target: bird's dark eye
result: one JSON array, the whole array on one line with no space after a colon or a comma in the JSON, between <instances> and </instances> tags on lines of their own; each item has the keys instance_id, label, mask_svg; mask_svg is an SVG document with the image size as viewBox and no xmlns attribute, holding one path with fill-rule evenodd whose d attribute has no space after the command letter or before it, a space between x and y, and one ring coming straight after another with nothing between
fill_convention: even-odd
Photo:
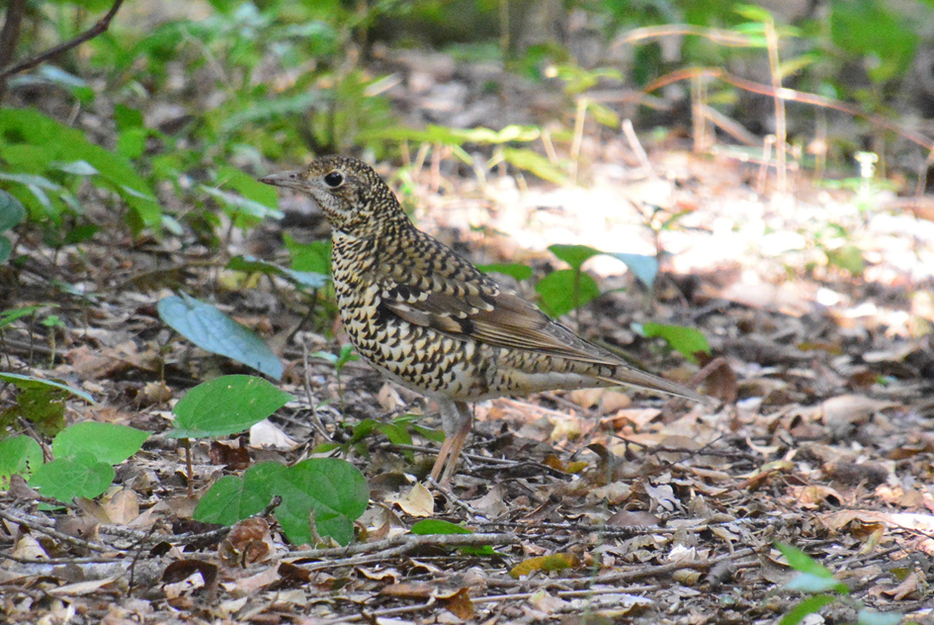
<instances>
[{"instance_id":1,"label":"bird's dark eye","mask_svg":"<svg viewBox=\"0 0 934 625\"><path fill-rule=\"evenodd\" d=\"M327 185L332 188L336 188L342 185L344 181L344 177L340 172L336 171L332 171L324 176L324 180Z\"/></svg>"}]
</instances>

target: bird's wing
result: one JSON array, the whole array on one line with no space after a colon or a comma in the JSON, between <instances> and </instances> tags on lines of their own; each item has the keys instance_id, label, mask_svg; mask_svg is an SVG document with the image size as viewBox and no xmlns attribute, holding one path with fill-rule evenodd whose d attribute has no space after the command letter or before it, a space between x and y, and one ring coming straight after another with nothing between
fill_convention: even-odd
<instances>
[{"instance_id":1,"label":"bird's wing","mask_svg":"<svg viewBox=\"0 0 934 625\"><path fill-rule=\"evenodd\" d=\"M608 353L582 340L565 327L553 321L534 305L518 296L501 288L498 284L448 248L432 241L436 246L427 257L433 257L431 271L409 271L411 262L387 262L380 270L381 301L385 308L410 323L434 328L456 338L470 339L494 346L543 352L557 356L597 364L619 366L623 362Z\"/></svg>"}]
</instances>

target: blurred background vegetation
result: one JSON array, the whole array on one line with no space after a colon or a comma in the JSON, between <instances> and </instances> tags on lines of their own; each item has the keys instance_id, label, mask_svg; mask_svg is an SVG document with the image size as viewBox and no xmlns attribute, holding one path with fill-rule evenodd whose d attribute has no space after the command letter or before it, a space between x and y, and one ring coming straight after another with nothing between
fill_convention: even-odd
<instances>
[{"instance_id":1,"label":"blurred background vegetation","mask_svg":"<svg viewBox=\"0 0 934 625\"><path fill-rule=\"evenodd\" d=\"M226 227L250 227L277 210L276 192L255 182L256 175L306 162L314 154L343 152L422 165L430 154L480 177L503 166L559 183L586 182L585 138L622 141L624 119L656 138L699 151L726 150L776 158L829 177L864 149L879 154L882 170L907 193L926 189L931 146L926 136L934 110L934 14L930 2L866 0L737 3L724 1L514 0L198 0L180 3L98 0L8 0L0 45L3 107L0 111L0 229L23 221L51 247L84 241L105 228L123 227L130 236L186 235L216 247ZM29 60L91 29L109 10L114 14L105 31L33 67ZM779 87L795 89L807 102L781 101L773 96ZM14 239L3 235L2 260L11 255Z\"/></svg>"}]
</instances>

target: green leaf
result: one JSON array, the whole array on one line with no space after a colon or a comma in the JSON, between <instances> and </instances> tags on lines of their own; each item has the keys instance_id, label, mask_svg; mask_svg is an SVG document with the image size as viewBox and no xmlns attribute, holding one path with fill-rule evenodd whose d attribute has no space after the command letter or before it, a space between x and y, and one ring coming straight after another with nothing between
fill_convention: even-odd
<instances>
[{"instance_id":1,"label":"green leaf","mask_svg":"<svg viewBox=\"0 0 934 625\"><path fill-rule=\"evenodd\" d=\"M497 263L493 264L479 265L478 268L485 273L499 273L510 276L519 281L526 280L532 276L533 271L529 266L519 263Z\"/></svg>"},{"instance_id":2,"label":"green leaf","mask_svg":"<svg viewBox=\"0 0 934 625\"><path fill-rule=\"evenodd\" d=\"M25 219L26 215L25 209L20 201L5 191L0 190L0 233L9 230L21 223Z\"/></svg>"},{"instance_id":3,"label":"green leaf","mask_svg":"<svg viewBox=\"0 0 934 625\"><path fill-rule=\"evenodd\" d=\"M503 159L513 165L529 172L547 181L560 185L565 185L569 183L569 179L566 173L546 158L529 149L523 148L502 148L502 155Z\"/></svg>"},{"instance_id":4,"label":"green leaf","mask_svg":"<svg viewBox=\"0 0 934 625\"><path fill-rule=\"evenodd\" d=\"M260 221L270 218L281 219L283 215L279 210L239 195L204 185L200 185L203 191L221 201L225 211L233 217L235 226L242 228L254 225Z\"/></svg>"},{"instance_id":5,"label":"green leaf","mask_svg":"<svg viewBox=\"0 0 934 625\"><path fill-rule=\"evenodd\" d=\"M143 155L146 147L147 140L152 133L151 131L145 128L140 127L138 128L130 128L121 132L117 140L116 148L119 154L129 159L136 159Z\"/></svg>"},{"instance_id":6,"label":"green leaf","mask_svg":"<svg viewBox=\"0 0 934 625\"><path fill-rule=\"evenodd\" d=\"M278 193L274 187L262 183L238 169L227 165L223 165L217 168L218 184L231 188L247 199L260 204L275 212L282 218L277 208L278 204Z\"/></svg>"},{"instance_id":7,"label":"green leaf","mask_svg":"<svg viewBox=\"0 0 934 625\"><path fill-rule=\"evenodd\" d=\"M266 490L266 485L275 482L288 467L275 462L262 462L254 465L247 470L242 478L235 476L223 476L204 493L193 513L193 519L208 523L215 523L229 526L260 512L270 503L272 498Z\"/></svg>"},{"instance_id":8,"label":"green leaf","mask_svg":"<svg viewBox=\"0 0 934 625\"><path fill-rule=\"evenodd\" d=\"M159 226L162 214L152 189L125 158L90 142L81 131L69 127L33 109L16 109L6 108L0 116L0 147L7 162L17 164L22 173L33 174L33 179L42 177L35 175L56 168L56 163L83 161L100 173L95 178L118 193L131 209L128 220L136 232L145 227ZM20 179L21 184L27 184L45 209L52 214L48 198L44 198L34 179L32 183ZM7 174L0 177L11 179Z\"/></svg>"},{"instance_id":9,"label":"green leaf","mask_svg":"<svg viewBox=\"0 0 934 625\"><path fill-rule=\"evenodd\" d=\"M141 111L129 107L124 104L119 103L114 106L113 118L116 125L117 129L121 134L128 130L144 127L144 119Z\"/></svg>"},{"instance_id":10,"label":"green leaf","mask_svg":"<svg viewBox=\"0 0 934 625\"><path fill-rule=\"evenodd\" d=\"M882 83L906 72L915 56L919 40L915 24L889 10L886 4L875 0L835 0L831 2L830 31L832 42L847 53L871 57L874 62L868 69L869 76L875 83Z\"/></svg>"},{"instance_id":11,"label":"green leaf","mask_svg":"<svg viewBox=\"0 0 934 625\"><path fill-rule=\"evenodd\" d=\"M7 235L0 234L0 263L5 262L10 256L13 250L13 246L10 240L5 236Z\"/></svg>"},{"instance_id":12,"label":"green leaf","mask_svg":"<svg viewBox=\"0 0 934 625\"><path fill-rule=\"evenodd\" d=\"M322 109L331 99L326 91L312 90L293 96L284 96L280 95L274 99L260 102L242 109L238 109L236 113L225 116L220 128L221 133L226 134L250 126L260 126L266 121L292 114L303 114L312 109Z\"/></svg>"},{"instance_id":13,"label":"green leaf","mask_svg":"<svg viewBox=\"0 0 934 625\"><path fill-rule=\"evenodd\" d=\"M622 261L647 288L652 289L659 267L657 258L653 256L624 253L610 253L610 255Z\"/></svg>"},{"instance_id":14,"label":"green leaf","mask_svg":"<svg viewBox=\"0 0 934 625\"><path fill-rule=\"evenodd\" d=\"M785 589L796 590L811 593L819 593L834 589L842 594L847 594L848 590L846 586L832 577L829 578L811 573L799 572L791 580L784 585Z\"/></svg>"},{"instance_id":15,"label":"green leaf","mask_svg":"<svg viewBox=\"0 0 934 625\"><path fill-rule=\"evenodd\" d=\"M834 601L835 597L831 595L822 594L809 597L796 605L793 609L784 616L779 623L779 625L795 625L800 622L808 615L819 612L820 609Z\"/></svg>"},{"instance_id":16,"label":"green leaf","mask_svg":"<svg viewBox=\"0 0 934 625\"><path fill-rule=\"evenodd\" d=\"M39 305L33 305L31 306L25 306L0 313L0 329L10 324L20 318L32 315L43 308Z\"/></svg>"},{"instance_id":17,"label":"green leaf","mask_svg":"<svg viewBox=\"0 0 934 625\"><path fill-rule=\"evenodd\" d=\"M838 248L826 250L826 254L830 265L840 268L857 277L862 275L865 269L865 260L861 249L855 245L851 244L846 244Z\"/></svg>"},{"instance_id":18,"label":"green leaf","mask_svg":"<svg viewBox=\"0 0 934 625\"><path fill-rule=\"evenodd\" d=\"M244 431L266 418L294 398L289 394L280 390L264 379L245 375L228 375L199 385L191 390L178 402L173 410L176 416L175 429L168 434L176 438L194 438L223 436Z\"/></svg>"},{"instance_id":19,"label":"green leaf","mask_svg":"<svg viewBox=\"0 0 934 625\"><path fill-rule=\"evenodd\" d=\"M411 534L420 535L443 534L473 534L474 532L459 525L439 519L425 519L414 524L410 530Z\"/></svg>"},{"instance_id":20,"label":"green leaf","mask_svg":"<svg viewBox=\"0 0 934 625\"><path fill-rule=\"evenodd\" d=\"M281 361L258 336L249 329L228 317L214 306L198 301L183 293L181 297L171 296L161 299L156 308L162 320L189 340L205 350L231 358L276 379L280 378L283 370Z\"/></svg>"},{"instance_id":21,"label":"green leaf","mask_svg":"<svg viewBox=\"0 0 934 625\"><path fill-rule=\"evenodd\" d=\"M4 491L10 489L10 480L13 475L21 475L28 480L35 470L43 464L43 451L36 441L27 436L17 436L0 441L0 490Z\"/></svg>"},{"instance_id":22,"label":"green leaf","mask_svg":"<svg viewBox=\"0 0 934 625\"><path fill-rule=\"evenodd\" d=\"M275 495L282 497L282 503L274 512L288 539L294 544L314 543L309 520L313 514L317 533L321 536L330 536L344 546L353 539L353 523L366 509L369 499L369 491L362 473L348 462L333 458L312 458L304 461L290 468L271 462L254 465L244 475L243 479L233 478L220 480L204 495L193 516L198 520L229 525L262 510Z\"/></svg>"},{"instance_id":23,"label":"green leaf","mask_svg":"<svg viewBox=\"0 0 934 625\"><path fill-rule=\"evenodd\" d=\"M775 546L785 557L788 561L790 567L802 573L809 573L820 577L833 578L833 573L810 557L804 552L790 545L783 543L776 543Z\"/></svg>"},{"instance_id":24,"label":"green leaf","mask_svg":"<svg viewBox=\"0 0 934 625\"><path fill-rule=\"evenodd\" d=\"M292 544L312 543L309 521L310 512L314 510L315 526L319 535L332 537L341 545L349 544L353 537L353 523L366 509L369 499L369 491L363 474L350 463L336 458L312 458L297 464L282 476L282 481L276 485L274 493L283 496L283 505L276 510L276 516Z\"/></svg>"},{"instance_id":25,"label":"green leaf","mask_svg":"<svg viewBox=\"0 0 934 625\"><path fill-rule=\"evenodd\" d=\"M237 271L262 273L268 275L278 275L298 286L314 289L323 288L330 280L330 275L306 271L297 271L280 267L272 263L249 256L237 256L230 260L225 268Z\"/></svg>"},{"instance_id":26,"label":"green leaf","mask_svg":"<svg viewBox=\"0 0 934 625\"><path fill-rule=\"evenodd\" d=\"M306 244L296 242L293 238L285 236L285 244L292 258L291 267L294 271L311 272L329 276L331 272L331 248L330 241L316 241Z\"/></svg>"},{"instance_id":27,"label":"green leaf","mask_svg":"<svg viewBox=\"0 0 934 625\"><path fill-rule=\"evenodd\" d=\"M586 261L593 257L605 253L597 249L582 245L574 245L552 244L548 249L557 257L570 265L572 269L579 270Z\"/></svg>"},{"instance_id":28,"label":"green leaf","mask_svg":"<svg viewBox=\"0 0 934 625\"><path fill-rule=\"evenodd\" d=\"M101 462L88 453L62 458L58 458L37 468L32 477L28 482L29 486L38 490L43 495L68 504L76 497L94 498L105 492L114 479L115 475L114 469L109 463Z\"/></svg>"},{"instance_id":29,"label":"green leaf","mask_svg":"<svg viewBox=\"0 0 934 625\"><path fill-rule=\"evenodd\" d=\"M89 453L99 461L113 465L122 462L138 452L145 440L149 437L149 433L127 426L116 424L93 422L83 422L72 425L61 432L53 440L53 454L58 458L73 456L83 452Z\"/></svg>"},{"instance_id":30,"label":"green leaf","mask_svg":"<svg viewBox=\"0 0 934 625\"><path fill-rule=\"evenodd\" d=\"M696 354L699 352L710 355L710 347L706 337L696 329L681 326L652 323L644 324L633 324L633 328L643 336L648 338L657 337L664 339L671 347L683 355L692 363L697 363Z\"/></svg>"},{"instance_id":31,"label":"green leaf","mask_svg":"<svg viewBox=\"0 0 934 625\"><path fill-rule=\"evenodd\" d=\"M48 387L65 391L71 394L79 397L93 404L96 403L90 394L84 391L54 380L43 379L32 376L4 372L0 372L0 379L5 380L14 384L21 389L38 389L44 387ZM31 314L31 310L25 314Z\"/></svg>"},{"instance_id":32,"label":"green leaf","mask_svg":"<svg viewBox=\"0 0 934 625\"><path fill-rule=\"evenodd\" d=\"M98 170L91 165L87 161L81 160L76 161L60 163L53 163L53 167L66 173L83 176L93 176L99 174Z\"/></svg>"},{"instance_id":33,"label":"green leaf","mask_svg":"<svg viewBox=\"0 0 934 625\"><path fill-rule=\"evenodd\" d=\"M554 271L536 284L535 289L539 294L541 307L550 315L556 318L584 305L600 295L599 287L591 277L584 273L575 274L573 269ZM579 285L575 294L575 279L579 280Z\"/></svg>"},{"instance_id":34,"label":"green leaf","mask_svg":"<svg viewBox=\"0 0 934 625\"><path fill-rule=\"evenodd\" d=\"M759 22L768 23L774 22L772 15L765 9L755 5L744 4L740 5L734 6L734 11L746 19Z\"/></svg>"}]
</instances>

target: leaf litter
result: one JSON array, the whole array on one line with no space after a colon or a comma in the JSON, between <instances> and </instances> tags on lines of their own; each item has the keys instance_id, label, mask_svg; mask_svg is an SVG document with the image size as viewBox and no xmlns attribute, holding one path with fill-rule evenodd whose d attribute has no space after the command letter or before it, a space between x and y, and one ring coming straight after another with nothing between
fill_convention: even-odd
<instances>
[{"instance_id":1,"label":"leaf litter","mask_svg":"<svg viewBox=\"0 0 934 625\"><path fill-rule=\"evenodd\" d=\"M463 466L448 490L421 485L437 446L413 429L411 444L392 443L379 428L343 451L368 479L372 500L349 547L289 545L271 518L254 517L227 530L193 522L181 447L168 436L170 407L196 382L244 368L175 340L155 315L161 279L142 287L136 266L145 250L128 253L105 279L94 301L60 303L64 327L52 331L22 318L4 330L6 367L68 381L97 397L107 408L67 401L66 421L101 419L154 432L141 451L120 465L112 489L97 501L76 501L63 513L47 513L35 492L14 479L0 506L1 611L10 622L94 620L109 623L233 622L774 623L801 597L780 587L795 575L773 544L793 544L829 569L867 606L932 623L931 575L934 552L934 358L931 344L934 224L883 195L868 215L855 208L853 194L823 189L800 173L792 196L761 195L749 186L750 167L725 156L697 155L665 142L648 146L652 176L626 150L588 140L581 148L588 186L557 188L502 175L484 185L452 164L412 172L420 226L463 249L478 263L525 263L536 271L562 267L546 250L554 243L575 243L617 253L664 254L653 295L613 258L595 258L586 265L604 293L566 321L587 337L624 348L645 368L684 381L701 372L707 392L726 402L717 410L616 391L578 391L482 402ZM362 362L348 362L339 382L333 365L306 355L322 349L335 354L347 337L324 338L324 328L283 343L283 389L298 397L252 434L252 461L298 462L323 443L347 444L357 423L369 418L384 423L405 414L426 415L414 424L437 429L431 406L409 391L387 384ZM632 329L648 321L696 327L708 338L714 358L693 365ZM266 321L267 338L291 333L300 320L301 298L279 291L289 306L271 305L234 286L221 293L230 304ZM37 244L29 256L68 282L90 281L103 261L120 250L92 243L60 252L55 265ZM165 250L196 290L222 271L207 251ZM209 440L193 442L193 480L199 492L226 472ZM38 280L7 294L5 304L27 305L56 299ZM470 533L412 534L411 528L426 516L455 523ZM842 223L865 263L855 266L840 242L814 242ZM673 229L648 228L649 207L680 217ZM844 606L826 614L833 619L855 622L855 608ZM529 297L535 294L525 282L513 285Z\"/></svg>"}]
</instances>

